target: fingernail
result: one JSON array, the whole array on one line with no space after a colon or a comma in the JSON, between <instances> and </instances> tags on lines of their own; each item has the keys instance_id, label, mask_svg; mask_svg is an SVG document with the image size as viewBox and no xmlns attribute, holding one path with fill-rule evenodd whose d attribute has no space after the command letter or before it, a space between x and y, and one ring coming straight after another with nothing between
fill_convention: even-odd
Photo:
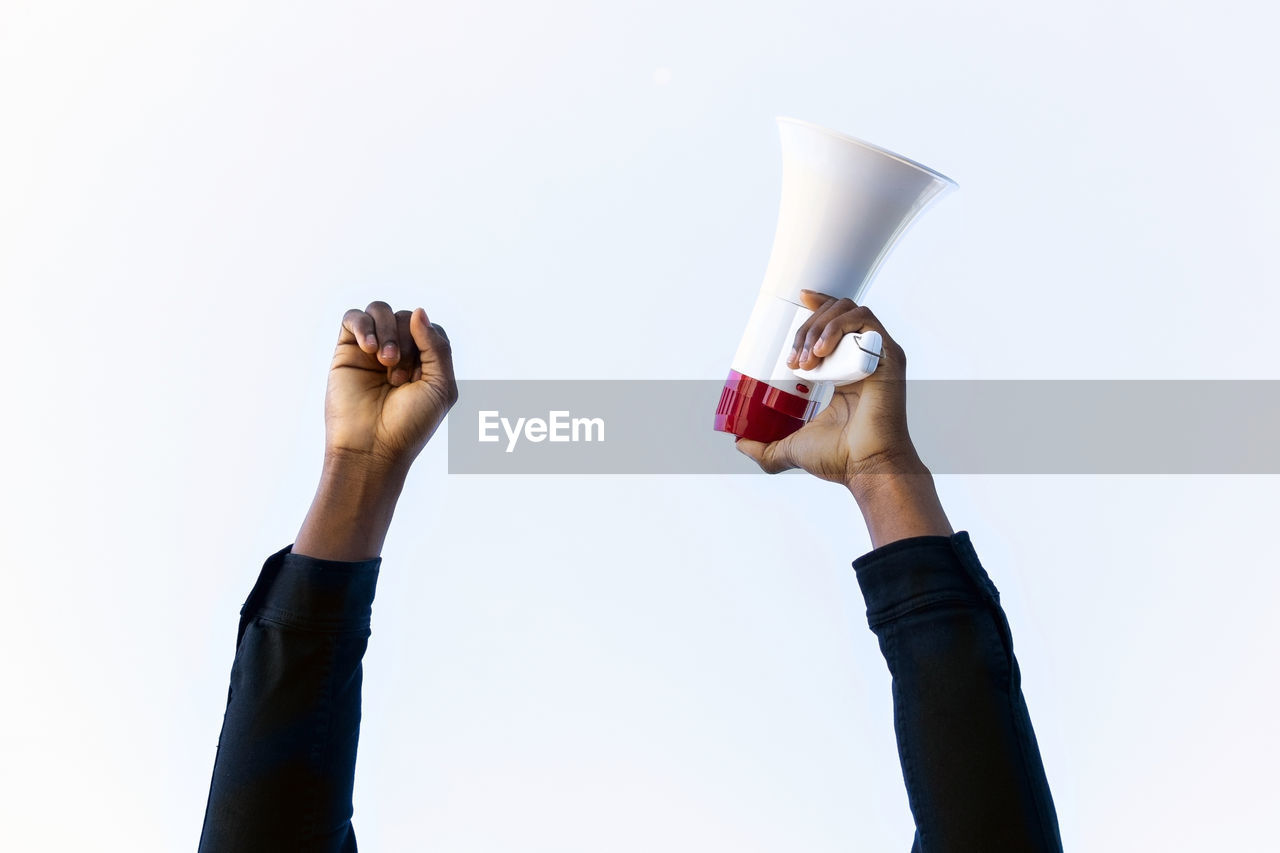
<instances>
[{"instance_id":1,"label":"fingernail","mask_svg":"<svg viewBox=\"0 0 1280 853\"><path fill-rule=\"evenodd\" d=\"M389 343L383 346L382 353L382 357L395 357L397 348L394 343Z\"/></svg>"},{"instance_id":2,"label":"fingernail","mask_svg":"<svg viewBox=\"0 0 1280 853\"><path fill-rule=\"evenodd\" d=\"M800 358L800 362L802 363L807 360L810 356L811 352L810 348L806 347L803 351Z\"/></svg>"},{"instance_id":3,"label":"fingernail","mask_svg":"<svg viewBox=\"0 0 1280 853\"><path fill-rule=\"evenodd\" d=\"M825 337L820 337L815 343L813 347L814 354L818 349L825 346Z\"/></svg>"},{"instance_id":4,"label":"fingernail","mask_svg":"<svg viewBox=\"0 0 1280 853\"><path fill-rule=\"evenodd\" d=\"M376 349L376 337L373 335L367 335L365 339L365 345L372 346Z\"/></svg>"},{"instance_id":5,"label":"fingernail","mask_svg":"<svg viewBox=\"0 0 1280 853\"><path fill-rule=\"evenodd\" d=\"M788 358L788 362L792 362L796 360L798 353L797 349L794 346L790 351Z\"/></svg>"}]
</instances>

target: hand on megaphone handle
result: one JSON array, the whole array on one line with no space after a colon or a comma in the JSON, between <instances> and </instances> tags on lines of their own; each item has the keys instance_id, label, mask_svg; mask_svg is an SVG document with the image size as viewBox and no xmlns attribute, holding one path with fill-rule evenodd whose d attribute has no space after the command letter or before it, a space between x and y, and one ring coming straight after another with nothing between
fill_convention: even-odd
<instances>
[{"instance_id":1,"label":"hand on megaphone handle","mask_svg":"<svg viewBox=\"0 0 1280 853\"><path fill-rule=\"evenodd\" d=\"M820 363L823 356L831 354L846 334L876 330L883 337L883 352L878 369L862 381L838 387L831 402L814 420L786 438L769 444L740 438L735 445L770 474L797 467L826 480L845 484L855 495L873 486L875 474L917 472L923 468L907 430L905 396L905 353L871 311L848 300L806 290L801 294L804 305L815 313L798 329L788 367L811 369Z\"/></svg>"},{"instance_id":2,"label":"hand on megaphone handle","mask_svg":"<svg viewBox=\"0 0 1280 853\"><path fill-rule=\"evenodd\" d=\"M844 335L869 331L883 331L873 314L864 306L858 306L851 299L845 298L840 299L812 291L802 290L800 295L807 308L814 312L797 330L787 362L791 369L813 370L820 365L823 358L834 353Z\"/></svg>"}]
</instances>

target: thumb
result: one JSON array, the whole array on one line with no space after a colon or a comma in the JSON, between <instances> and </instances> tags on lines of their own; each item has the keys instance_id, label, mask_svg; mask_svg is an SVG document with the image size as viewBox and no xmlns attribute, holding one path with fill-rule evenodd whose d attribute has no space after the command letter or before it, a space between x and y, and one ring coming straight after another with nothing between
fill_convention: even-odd
<instances>
[{"instance_id":1,"label":"thumb","mask_svg":"<svg viewBox=\"0 0 1280 853\"><path fill-rule=\"evenodd\" d=\"M450 341L440 325L431 323L424 309L418 306L412 313L410 319L410 332L418 348L421 367L421 381L431 384L442 383L451 397L456 399L457 392Z\"/></svg>"},{"instance_id":2,"label":"thumb","mask_svg":"<svg viewBox=\"0 0 1280 853\"><path fill-rule=\"evenodd\" d=\"M795 467L786 454L784 448L785 440L766 443L744 438L738 438L735 443L736 448L754 461L767 473L774 474Z\"/></svg>"}]
</instances>

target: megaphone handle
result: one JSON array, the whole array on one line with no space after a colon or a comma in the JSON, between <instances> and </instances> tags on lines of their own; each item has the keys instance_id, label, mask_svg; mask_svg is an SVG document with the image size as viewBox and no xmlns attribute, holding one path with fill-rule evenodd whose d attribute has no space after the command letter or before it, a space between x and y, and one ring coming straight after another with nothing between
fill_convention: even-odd
<instances>
[{"instance_id":1,"label":"megaphone handle","mask_svg":"<svg viewBox=\"0 0 1280 853\"><path fill-rule=\"evenodd\" d=\"M858 381L867 377L877 368L882 350L882 337L877 331L845 334L833 352L824 358L817 367L810 369L797 369L791 372L804 379L815 382L830 382L838 386ZM814 313L801 306L798 311L785 345L789 348L797 330Z\"/></svg>"}]
</instances>

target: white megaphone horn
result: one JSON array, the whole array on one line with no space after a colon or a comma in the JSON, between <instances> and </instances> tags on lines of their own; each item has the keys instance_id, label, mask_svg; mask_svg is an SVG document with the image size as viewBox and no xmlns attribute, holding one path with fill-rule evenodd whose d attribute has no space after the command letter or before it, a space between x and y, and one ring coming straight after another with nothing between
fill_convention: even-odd
<instances>
[{"instance_id":1,"label":"white megaphone horn","mask_svg":"<svg viewBox=\"0 0 1280 853\"><path fill-rule=\"evenodd\" d=\"M876 272L900 236L931 202L958 186L951 179L920 164L876 146L810 123L778 117L783 163L781 195L774 242L761 290L734 358L716 411L715 429L759 441L774 441L789 435L810 420L829 399L834 387L864 378L876 369L882 344L879 333L850 334L813 370L791 370L786 363L796 331L812 313L800 301L802 288L860 303Z\"/></svg>"}]
</instances>

